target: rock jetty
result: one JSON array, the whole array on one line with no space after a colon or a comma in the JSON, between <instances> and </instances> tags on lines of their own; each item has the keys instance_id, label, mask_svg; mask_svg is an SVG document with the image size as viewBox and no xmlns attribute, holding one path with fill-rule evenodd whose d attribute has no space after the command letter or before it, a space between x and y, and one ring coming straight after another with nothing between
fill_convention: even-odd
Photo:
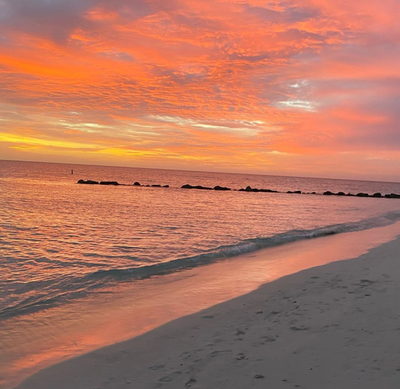
<instances>
[{"instance_id":1,"label":"rock jetty","mask_svg":"<svg viewBox=\"0 0 400 389\"><path fill-rule=\"evenodd\" d=\"M231 191L233 190L243 192L279 193L296 194L313 195L336 196L358 197L373 198L377 198L400 199L400 194L393 193L387 194L383 194L379 192L370 195L370 194L364 192L360 192L356 194L348 193L341 191L336 193L328 190L322 193L312 192L303 192L300 190L289 190L285 192L280 192L276 190L268 189L252 188L250 185L240 189L232 189L228 187L217 185L213 187L209 187L200 185L194 185L186 184L181 186L181 189L187 189L217 191ZM96 185L96 184L108 186L130 186L141 187L164 188L169 188L169 185L153 184L148 184L144 185L137 181L132 184L121 184L116 181L102 181L86 180L80 179L77 183L79 184Z\"/></svg>"},{"instance_id":2,"label":"rock jetty","mask_svg":"<svg viewBox=\"0 0 400 389\"><path fill-rule=\"evenodd\" d=\"M101 185L110 186L127 186L144 187L165 188L169 188L169 185L154 184L150 185L149 184L145 185L141 185L139 182L135 182L132 184L122 184L116 181L103 181L85 180L81 179L77 181L77 184Z\"/></svg>"}]
</instances>

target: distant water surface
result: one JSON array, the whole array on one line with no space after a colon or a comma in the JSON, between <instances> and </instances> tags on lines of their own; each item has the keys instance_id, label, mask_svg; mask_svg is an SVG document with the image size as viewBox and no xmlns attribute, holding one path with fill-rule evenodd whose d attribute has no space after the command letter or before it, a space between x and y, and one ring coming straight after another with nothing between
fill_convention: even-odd
<instances>
[{"instance_id":1,"label":"distant water surface","mask_svg":"<svg viewBox=\"0 0 400 389\"><path fill-rule=\"evenodd\" d=\"M0 320L68 302L72 299L96 292L109 285L117 286L120 282L132 282L137 278L173 271L254 250L291 241L391 224L400 219L400 200L277 193L248 193L235 191L223 192L180 189L183 184L210 186L220 185L236 189L247 187L266 188L280 191L295 190L322 193L327 190L335 192L400 193L400 183L393 183L196 172L24 162L0 161L0 260L2 271L0 275ZM169 188L76 185L77 179L115 180L121 183L168 184Z\"/></svg>"}]
</instances>

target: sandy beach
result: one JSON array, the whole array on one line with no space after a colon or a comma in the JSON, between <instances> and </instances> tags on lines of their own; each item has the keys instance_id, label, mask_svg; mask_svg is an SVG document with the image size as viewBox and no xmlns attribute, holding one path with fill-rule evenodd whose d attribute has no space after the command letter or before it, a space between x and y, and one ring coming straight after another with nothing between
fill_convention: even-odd
<instances>
[{"instance_id":1,"label":"sandy beach","mask_svg":"<svg viewBox=\"0 0 400 389\"><path fill-rule=\"evenodd\" d=\"M400 383L400 364L397 357L400 349L400 302L398 298L400 237L373 249L355 259L340 261L298 272L262 286L254 292L171 322L134 339L107 347L46 369L26 380L18 389L65 389L136 388L140 389L163 388L312 388L398 388Z\"/></svg>"}]
</instances>

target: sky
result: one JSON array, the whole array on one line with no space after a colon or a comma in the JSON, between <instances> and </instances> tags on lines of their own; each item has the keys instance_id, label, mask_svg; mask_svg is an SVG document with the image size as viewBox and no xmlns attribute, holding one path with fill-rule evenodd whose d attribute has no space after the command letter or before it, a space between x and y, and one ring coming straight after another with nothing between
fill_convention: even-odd
<instances>
[{"instance_id":1,"label":"sky","mask_svg":"<svg viewBox=\"0 0 400 389\"><path fill-rule=\"evenodd\" d=\"M194 170L400 181L400 2L396 0L201 0L0 0L0 159L27 160Z\"/></svg>"}]
</instances>

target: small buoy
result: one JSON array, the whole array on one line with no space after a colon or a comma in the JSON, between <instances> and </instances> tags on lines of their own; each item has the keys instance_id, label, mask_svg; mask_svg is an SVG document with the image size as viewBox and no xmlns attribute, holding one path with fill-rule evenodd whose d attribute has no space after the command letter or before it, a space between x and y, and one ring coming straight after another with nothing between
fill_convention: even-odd
<instances>
[{"instance_id":1,"label":"small buoy","mask_svg":"<svg viewBox=\"0 0 400 389\"><path fill-rule=\"evenodd\" d=\"M73 169L71 169L71 175L75 174L74 173Z\"/></svg>"}]
</instances>

